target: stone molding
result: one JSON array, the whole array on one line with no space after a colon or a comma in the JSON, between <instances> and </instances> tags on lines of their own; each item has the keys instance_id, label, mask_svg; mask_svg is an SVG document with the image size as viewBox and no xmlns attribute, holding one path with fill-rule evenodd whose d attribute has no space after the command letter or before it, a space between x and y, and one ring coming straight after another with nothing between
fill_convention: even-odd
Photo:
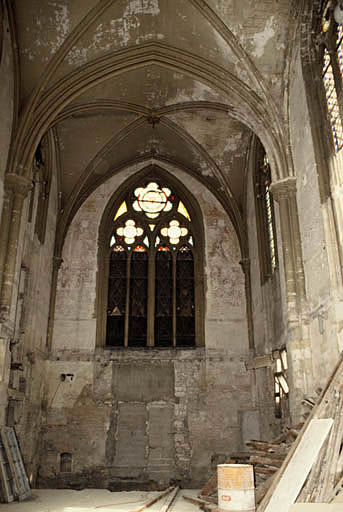
<instances>
[{"instance_id":1,"label":"stone molding","mask_svg":"<svg viewBox=\"0 0 343 512\"><path fill-rule=\"evenodd\" d=\"M13 173L7 173L5 176L5 182L4 184L6 192L11 192L24 198L25 198L32 187L32 183L31 180L23 176Z\"/></svg>"},{"instance_id":2,"label":"stone molding","mask_svg":"<svg viewBox=\"0 0 343 512\"><path fill-rule=\"evenodd\" d=\"M296 196L297 186L296 181L296 177L288 177L279 181L271 183L270 189L274 199L279 202L280 200L294 197Z\"/></svg>"}]
</instances>

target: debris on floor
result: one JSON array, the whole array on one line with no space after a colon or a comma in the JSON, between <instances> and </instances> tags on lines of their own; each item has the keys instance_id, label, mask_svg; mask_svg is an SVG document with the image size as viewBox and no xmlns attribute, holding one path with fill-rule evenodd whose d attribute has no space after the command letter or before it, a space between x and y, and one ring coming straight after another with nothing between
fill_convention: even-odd
<instances>
[{"instance_id":1,"label":"debris on floor","mask_svg":"<svg viewBox=\"0 0 343 512\"><path fill-rule=\"evenodd\" d=\"M289 505L295 502L300 503L331 503L342 490L343 480L343 352L336 365L334 370L320 396L317 403L313 408L303 428L294 443L273 482L258 508L258 512L269 512L269 505L273 500L274 506L278 506L278 511L281 512L285 506L285 500L280 498L280 503L284 503L279 508L275 498L281 486L285 486L285 481L292 476L293 480L298 479L294 472L288 476L289 468L297 458L311 429L314 432L307 441L308 445L318 445L317 437L320 437L319 424L324 427L330 423L330 427L324 439L320 439L322 445L320 451L313 460L310 467L305 475L301 467L304 457L300 458L296 469L299 470L298 477L303 479L303 483L294 499ZM317 425L317 430L313 427Z\"/></svg>"},{"instance_id":2,"label":"debris on floor","mask_svg":"<svg viewBox=\"0 0 343 512\"><path fill-rule=\"evenodd\" d=\"M229 464L250 464L254 466L256 493L255 497L256 504L260 503L274 479L275 475L281 466L300 430L303 426L303 422L299 424L285 428L282 434L269 442L257 440L251 440L246 443L248 450L243 452L232 453L226 463ZM217 503L217 473L215 473L209 481L204 486L201 490L198 497L201 500L207 501L207 506L210 506L209 497Z\"/></svg>"},{"instance_id":3,"label":"debris on floor","mask_svg":"<svg viewBox=\"0 0 343 512\"><path fill-rule=\"evenodd\" d=\"M270 442L253 440L246 442L248 450L243 452L232 453L226 464L253 464L255 476L255 498L258 512L269 512L269 510L288 510L280 489L282 481L284 494L290 493L287 484L287 479L294 482L298 477L298 485L293 487L294 499L289 497L289 505L296 502L303 503L333 503L343 493L343 352L336 366L324 389L320 391L320 395L317 401L313 398L303 400L310 409L305 424L301 423L285 429L282 434ZM198 502L191 500L205 511L214 510L211 499L218 503L217 488L217 472L203 487L198 496ZM280 494L280 502L284 507L278 508L277 490ZM269 502L273 503L272 507L268 507Z\"/></svg>"}]
</instances>

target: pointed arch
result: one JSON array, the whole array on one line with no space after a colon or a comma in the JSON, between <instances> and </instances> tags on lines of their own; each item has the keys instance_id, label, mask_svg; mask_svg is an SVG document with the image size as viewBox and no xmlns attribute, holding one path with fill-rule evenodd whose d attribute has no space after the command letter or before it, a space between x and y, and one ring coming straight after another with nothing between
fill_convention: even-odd
<instances>
[{"instance_id":1,"label":"pointed arch","mask_svg":"<svg viewBox=\"0 0 343 512\"><path fill-rule=\"evenodd\" d=\"M179 180L160 167L150 165L124 182L114 194L104 210L99 230L97 289L97 304L96 308L97 322L97 346L129 346L168 347L173 348L204 345L204 265L203 257L204 243L204 233L201 209L195 197L184 187ZM152 182L167 191L169 206L163 214L149 216L140 210L137 204L137 187L144 187ZM114 288L120 282L125 284L125 291L112 300L113 295L111 287L113 279L117 279ZM117 269L121 269L121 275L115 276L114 265L110 266L112 261L116 259ZM181 238L173 238L172 230L176 228ZM179 201L186 208L189 218L179 206ZM128 239L126 229L129 222L131 230ZM113 221L119 208L123 213ZM126 209L120 206L126 201ZM171 253L166 256L159 253ZM155 225L152 230L150 224Z\"/></svg>"}]
</instances>

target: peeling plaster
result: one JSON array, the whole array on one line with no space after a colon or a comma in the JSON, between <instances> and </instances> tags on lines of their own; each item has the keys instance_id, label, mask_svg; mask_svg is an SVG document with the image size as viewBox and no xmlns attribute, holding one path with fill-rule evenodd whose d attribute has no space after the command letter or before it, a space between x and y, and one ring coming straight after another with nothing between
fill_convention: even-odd
<instances>
[{"instance_id":1,"label":"peeling plaster","mask_svg":"<svg viewBox=\"0 0 343 512\"><path fill-rule=\"evenodd\" d=\"M171 105L177 103L192 101L208 101L222 99L219 93L200 82L194 82L193 89L179 89L176 96L167 99L165 105ZM176 72L172 75L175 80L184 80L184 75Z\"/></svg>"},{"instance_id":2,"label":"peeling plaster","mask_svg":"<svg viewBox=\"0 0 343 512\"><path fill-rule=\"evenodd\" d=\"M266 45L267 45L271 38L273 38L275 34L275 30L273 29L274 19L273 15L266 23L265 27L263 31L255 34L253 39L255 44L255 48L254 55L259 58L263 56L265 49Z\"/></svg>"},{"instance_id":3,"label":"peeling plaster","mask_svg":"<svg viewBox=\"0 0 343 512\"><path fill-rule=\"evenodd\" d=\"M160 12L158 0L130 0L121 18L110 20L109 27L105 29L102 22L97 26L91 42L88 48L80 48L74 47L68 55L67 60L68 64L72 65L76 64L78 65L85 64L88 60L88 53L95 50L109 51L113 50L118 45L123 48L128 45L132 37L132 32L140 28L141 23L138 15L146 15L157 16ZM135 38L135 44L140 44L148 40L154 39L155 34L146 34ZM158 34L156 38L160 40L164 38L164 34Z\"/></svg>"},{"instance_id":4,"label":"peeling plaster","mask_svg":"<svg viewBox=\"0 0 343 512\"><path fill-rule=\"evenodd\" d=\"M129 0L129 4L125 11L125 14L150 14L156 17L160 12L159 6L158 4L158 0Z\"/></svg>"},{"instance_id":5,"label":"peeling plaster","mask_svg":"<svg viewBox=\"0 0 343 512\"><path fill-rule=\"evenodd\" d=\"M242 133L237 133L237 134L229 138L224 148L224 152L232 151L236 151L240 146L240 144L242 137ZM240 156L242 155L237 155Z\"/></svg>"}]
</instances>

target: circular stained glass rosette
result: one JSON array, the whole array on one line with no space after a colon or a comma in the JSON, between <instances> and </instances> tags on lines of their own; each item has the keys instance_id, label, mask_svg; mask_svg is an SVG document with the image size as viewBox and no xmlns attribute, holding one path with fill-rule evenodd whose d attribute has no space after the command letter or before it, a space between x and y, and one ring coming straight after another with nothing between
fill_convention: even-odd
<instances>
[{"instance_id":1,"label":"circular stained glass rosette","mask_svg":"<svg viewBox=\"0 0 343 512\"><path fill-rule=\"evenodd\" d=\"M143 229L139 227L136 227L135 222L135 221L131 219L127 220L124 227L119 227L116 232L119 236L123 236L124 237L124 241L128 244L130 244L134 243L136 237L140 237L143 233Z\"/></svg>"},{"instance_id":2,"label":"circular stained glass rosette","mask_svg":"<svg viewBox=\"0 0 343 512\"><path fill-rule=\"evenodd\" d=\"M170 243L175 245L179 243L180 239L180 237L183 237L187 235L188 231L188 229L184 227L180 227L180 223L176 220L173 220L169 222L169 227L165 227L161 229L161 234L165 237L169 237Z\"/></svg>"},{"instance_id":3,"label":"circular stained glass rosette","mask_svg":"<svg viewBox=\"0 0 343 512\"><path fill-rule=\"evenodd\" d=\"M171 194L171 190L167 188L160 189L157 183L150 182L147 187L143 188L142 187L135 189L134 193L137 198L134 202L133 205L134 210L144 212L147 217L152 219L158 217L162 211L167 212L171 210L173 205L169 199L168 199Z\"/></svg>"}]
</instances>

